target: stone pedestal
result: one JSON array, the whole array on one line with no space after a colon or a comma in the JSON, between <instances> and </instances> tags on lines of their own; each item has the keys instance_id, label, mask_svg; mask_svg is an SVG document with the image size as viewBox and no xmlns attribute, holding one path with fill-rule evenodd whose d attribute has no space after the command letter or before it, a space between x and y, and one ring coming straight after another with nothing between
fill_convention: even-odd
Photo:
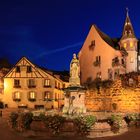
<instances>
[{"instance_id":1,"label":"stone pedestal","mask_svg":"<svg viewBox=\"0 0 140 140\"><path fill-rule=\"evenodd\" d=\"M71 115L78 114L86 113L85 100L85 89L83 87L79 86L80 87L69 87L66 89L65 90L65 97L64 104L63 113Z\"/></svg>"}]
</instances>

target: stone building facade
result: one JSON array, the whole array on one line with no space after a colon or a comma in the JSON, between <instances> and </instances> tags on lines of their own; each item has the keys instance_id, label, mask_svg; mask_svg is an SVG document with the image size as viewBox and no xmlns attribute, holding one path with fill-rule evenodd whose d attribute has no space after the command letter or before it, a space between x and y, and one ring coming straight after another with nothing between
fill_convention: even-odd
<instances>
[{"instance_id":1,"label":"stone building facade","mask_svg":"<svg viewBox=\"0 0 140 140\"><path fill-rule=\"evenodd\" d=\"M112 39L107 35L100 30L96 25L92 25L85 41L79 53L79 57L81 73L81 84L88 83L93 81L97 78L99 78L102 80L115 80L118 75L121 74L132 72L136 72L140 70L140 66L139 45L139 40L136 38L130 18L127 10L126 18L121 38Z\"/></svg>"}]
</instances>

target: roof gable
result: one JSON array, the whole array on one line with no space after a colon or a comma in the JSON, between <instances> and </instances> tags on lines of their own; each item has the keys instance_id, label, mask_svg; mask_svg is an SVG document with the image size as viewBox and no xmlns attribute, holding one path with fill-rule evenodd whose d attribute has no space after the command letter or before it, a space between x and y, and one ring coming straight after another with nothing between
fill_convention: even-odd
<instances>
[{"instance_id":1,"label":"roof gable","mask_svg":"<svg viewBox=\"0 0 140 140\"><path fill-rule=\"evenodd\" d=\"M24 57L20 59L15 65L5 76L5 78L12 78L10 77L15 78L46 78L50 76L49 74L45 72L41 69L28 60L28 59ZM27 66L30 66L31 68L31 72L27 72ZM18 65L20 68L20 72L16 72L16 69Z\"/></svg>"}]
</instances>

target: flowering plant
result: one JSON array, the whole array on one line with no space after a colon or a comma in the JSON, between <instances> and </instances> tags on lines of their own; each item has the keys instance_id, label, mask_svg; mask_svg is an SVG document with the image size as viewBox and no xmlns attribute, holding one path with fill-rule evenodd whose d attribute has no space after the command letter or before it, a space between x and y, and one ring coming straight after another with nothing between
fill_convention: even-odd
<instances>
[{"instance_id":1,"label":"flowering plant","mask_svg":"<svg viewBox=\"0 0 140 140\"><path fill-rule=\"evenodd\" d=\"M11 128L15 128L17 125L17 123L18 113L14 112L11 112L11 113L8 120L8 124Z\"/></svg>"},{"instance_id":2,"label":"flowering plant","mask_svg":"<svg viewBox=\"0 0 140 140\"><path fill-rule=\"evenodd\" d=\"M88 116L80 116L74 119L74 122L77 127L77 131L78 133L83 135L87 135L93 124L95 124L96 120L96 117L91 115L86 115Z\"/></svg>"},{"instance_id":3,"label":"flowering plant","mask_svg":"<svg viewBox=\"0 0 140 140\"><path fill-rule=\"evenodd\" d=\"M58 134L60 132L60 128L63 123L64 123L65 119L63 116L56 115L52 116L53 115L48 115L44 117L43 116L43 120L44 122L46 127L52 130L53 134Z\"/></svg>"}]
</instances>

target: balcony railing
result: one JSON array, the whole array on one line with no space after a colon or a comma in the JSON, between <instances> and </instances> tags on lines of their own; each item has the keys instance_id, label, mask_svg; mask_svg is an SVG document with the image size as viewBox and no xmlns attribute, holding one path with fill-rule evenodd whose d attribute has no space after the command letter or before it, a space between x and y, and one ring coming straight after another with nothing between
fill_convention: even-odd
<instances>
[{"instance_id":1,"label":"balcony railing","mask_svg":"<svg viewBox=\"0 0 140 140\"><path fill-rule=\"evenodd\" d=\"M28 85L28 88L36 88L36 85Z\"/></svg>"},{"instance_id":2,"label":"balcony railing","mask_svg":"<svg viewBox=\"0 0 140 140\"><path fill-rule=\"evenodd\" d=\"M116 58L112 59L112 67L119 66L120 64L118 57L114 57Z\"/></svg>"},{"instance_id":3,"label":"balcony railing","mask_svg":"<svg viewBox=\"0 0 140 140\"><path fill-rule=\"evenodd\" d=\"M36 101L36 98L28 98L28 100L32 102Z\"/></svg>"},{"instance_id":4,"label":"balcony railing","mask_svg":"<svg viewBox=\"0 0 140 140\"><path fill-rule=\"evenodd\" d=\"M13 98L13 101L18 102L22 101L21 100L20 98Z\"/></svg>"},{"instance_id":5,"label":"balcony railing","mask_svg":"<svg viewBox=\"0 0 140 140\"><path fill-rule=\"evenodd\" d=\"M21 88L21 86L19 85L14 85L14 88Z\"/></svg>"},{"instance_id":6,"label":"balcony railing","mask_svg":"<svg viewBox=\"0 0 140 140\"><path fill-rule=\"evenodd\" d=\"M51 85L44 85L44 88L51 88Z\"/></svg>"},{"instance_id":7,"label":"balcony railing","mask_svg":"<svg viewBox=\"0 0 140 140\"><path fill-rule=\"evenodd\" d=\"M96 67L101 65L101 62L99 61L96 61L92 64Z\"/></svg>"}]
</instances>

